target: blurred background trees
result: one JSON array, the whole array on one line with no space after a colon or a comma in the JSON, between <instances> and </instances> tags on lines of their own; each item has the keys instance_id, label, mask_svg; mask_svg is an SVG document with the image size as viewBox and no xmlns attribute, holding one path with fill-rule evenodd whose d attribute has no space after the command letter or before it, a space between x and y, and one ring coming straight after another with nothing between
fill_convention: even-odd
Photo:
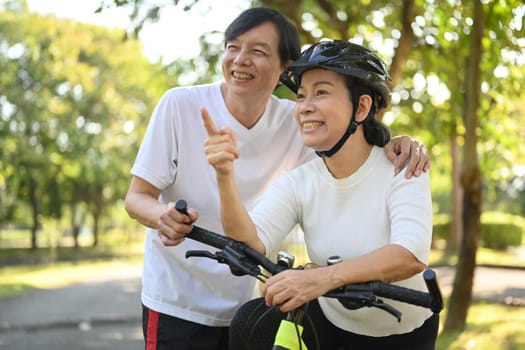
<instances>
[{"instance_id":1,"label":"blurred background trees","mask_svg":"<svg viewBox=\"0 0 525 350\"><path fill-rule=\"evenodd\" d=\"M167 86L174 84L164 67L150 63L142 54L139 42L132 40L123 41L121 32L52 17L44 17L22 10L0 12L0 126L1 134L0 161L0 223L16 223L30 228L32 248L37 248L37 235L44 218L67 219L75 246L78 246L78 235L88 216L92 224L93 244L97 245L100 222L106 211L122 199L129 181L128 172L147 120L157 99Z\"/></svg>"}]
</instances>

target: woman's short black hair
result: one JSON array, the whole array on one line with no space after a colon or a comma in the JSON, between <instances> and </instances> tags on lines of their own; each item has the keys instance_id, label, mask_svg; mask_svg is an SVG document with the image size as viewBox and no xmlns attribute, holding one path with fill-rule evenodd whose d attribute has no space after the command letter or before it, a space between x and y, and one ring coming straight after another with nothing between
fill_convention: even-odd
<instances>
[{"instance_id":1,"label":"woman's short black hair","mask_svg":"<svg viewBox=\"0 0 525 350\"><path fill-rule=\"evenodd\" d=\"M299 34L293 23L279 11L273 9L262 7L255 7L244 11L235 19L230 23L225 32L225 44L252 29L265 23L270 22L274 24L278 32L279 38L279 55L281 63L284 64L289 60L295 61L300 55L301 48Z\"/></svg>"}]
</instances>

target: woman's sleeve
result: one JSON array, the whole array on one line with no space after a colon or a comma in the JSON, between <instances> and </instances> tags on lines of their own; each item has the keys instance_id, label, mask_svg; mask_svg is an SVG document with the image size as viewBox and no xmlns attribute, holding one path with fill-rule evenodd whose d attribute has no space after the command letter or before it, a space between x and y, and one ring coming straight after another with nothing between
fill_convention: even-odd
<instances>
[{"instance_id":1,"label":"woman's sleeve","mask_svg":"<svg viewBox=\"0 0 525 350\"><path fill-rule=\"evenodd\" d=\"M388 201L390 211L391 227L391 243L401 245L412 253L421 263L428 264L432 237L432 204L429 173L425 172L418 177L413 177L410 179L406 179L403 171L394 178L390 195Z\"/></svg>"},{"instance_id":2,"label":"woman's sleeve","mask_svg":"<svg viewBox=\"0 0 525 350\"><path fill-rule=\"evenodd\" d=\"M271 184L266 192L257 200L253 209L250 213L250 215L257 229L258 236L265 246L267 254L272 253L296 225L298 216L297 214L298 208L292 179L287 173L283 173L278 179Z\"/></svg>"}]
</instances>

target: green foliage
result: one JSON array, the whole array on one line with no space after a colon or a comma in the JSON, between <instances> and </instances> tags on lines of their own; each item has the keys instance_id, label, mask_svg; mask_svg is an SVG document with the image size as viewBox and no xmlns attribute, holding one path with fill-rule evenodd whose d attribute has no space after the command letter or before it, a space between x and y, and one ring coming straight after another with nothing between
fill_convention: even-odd
<instances>
[{"instance_id":1,"label":"green foliage","mask_svg":"<svg viewBox=\"0 0 525 350\"><path fill-rule=\"evenodd\" d=\"M518 216L514 216L503 213L488 212L482 215L482 221L480 238L482 246L493 249L504 250L510 247L517 247L521 246L525 230L524 218ZM451 229L451 224L448 218L441 217L433 226L433 240L449 240Z\"/></svg>"},{"instance_id":2,"label":"green foliage","mask_svg":"<svg viewBox=\"0 0 525 350\"><path fill-rule=\"evenodd\" d=\"M65 208L71 210L73 220L88 215L101 216L105 206L124 196L129 180L128 171L134 158L148 118L158 98L170 84L170 78L163 67L147 61L138 42L133 40L122 41L123 32L21 11L15 12L0 12L0 103L0 129L2 133L0 146L0 220L15 217L18 210L25 206L31 208L32 215L26 216L26 222L32 221L35 228L42 216L60 218Z\"/></svg>"},{"instance_id":3,"label":"green foliage","mask_svg":"<svg viewBox=\"0 0 525 350\"><path fill-rule=\"evenodd\" d=\"M96 247L85 247L79 249L72 246L62 247L49 247L33 249L23 248L0 248L0 266L44 265L65 262L82 262L93 261L110 260L122 258L141 258L143 252L142 239L135 238L131 241L126 239L122 239L117 243L116 238L122 238L126 237L126 233L118 231L112 238L113 242Z\"/></svg>"},{"instance_id":4,"label":"green foliage","mask_svg":"<svg viewBox=\"0 0 525 350\"><path fill-rule=\"evenodd\" d=\"M525 269L525 256L518 250L498 250L481 247L479 247L477 251L476 260L476 265L486 265L507 267L520 268ZM457 266L458 262L458 250L434 249L431 252L429 262L429 266Z\"/></svg>"},{"instance_id":5,"label":"green foliage","mask_svg":"<svg viewBox=\"0 0 525 350\"><path fill-rule=\"evenodd\" d=\"M482 226L481 239L485 247L504 250L508 247L514 247L519 246L524 243L523 238L525 234L525 217L517 215L512 215L500 212L485 212L482 216Z\"/></svg>"},{"instance_id":6,"label":"green foliage","mask_svg":"<svg viewBox=\"0 0 525 350\"><path fill-rule=\"evenodd\" d=\"M447 241L449 239L451 231L451 223L449 222L445 223L434 224L433 226L433 230L432 235L433 241L439 240L443 240Z\"/></svg>"},{"instance_id":7,"label":"green foliage","mask_svg":"<svg viewBox=\"0 0 525 350\"><path fill-rule=\"evenodd\" d=\"M516 247L521 245L522 235L522 228L514 224L488 223L482 224L481 238L483 246L494 249L498 249L502 250L512 246Z\"/></svg>"}]
</instances>

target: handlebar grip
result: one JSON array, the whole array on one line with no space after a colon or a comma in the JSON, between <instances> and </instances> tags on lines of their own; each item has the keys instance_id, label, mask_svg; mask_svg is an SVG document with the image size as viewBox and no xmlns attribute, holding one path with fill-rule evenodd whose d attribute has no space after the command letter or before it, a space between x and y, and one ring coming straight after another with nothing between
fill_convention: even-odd
<instances>
[{"instance_id":1,"label":"handlebar grip","mask_svg":"<svg viewBox=\"0 0 525 350\"><path fill-rule=\"evenodd\" d=\"M377 282L371 282L373 290L377 296L383 297L411 304L420 306L431 309L433 312L438 313L443 309L443 302L440 290L437 281L435 271L428 269L422 274L428 289L428 293L420 291L414 290L399 286Z\"/></svg>"},{"instance_id":2,"label":"handlebar grip","mask_svg":"<svg viewBox=\"0 0 525 350\"><path fill-rule=\"evenodd\" d=\"M377 296L391 299L402 302L429 308L431 304L430 295L427 293L406 288L395 285L388 284L376 282L371 282L373 291Z\"/></svg>"},{"instance_id":3,"label":"handlebar grip","mask_svg":"<svg viewBox=\"0 0 525 350\"><path fill-rule=\"evenodd\" d=\"M220 235L197 226L193 226L192 231L185 236L192 239L214 247L219 249L223 249L227 246L230 241L227 237Z\"/></svg>"},{"instance_id":4,"label":"handlebar grip","mask_svg":"<svg viewBox=\"0 0 525 350\"><path fill-rule=\"evenodd\" d=\"M183 214L188 215L187 207L187 203L185 200L181 199L179 201L178 199L176 203L175 204L175 209L179 212Z\"/></svg>"},{"instance_id":5,"label":"handlebar grip","mask_svg":"<svg viewBox=\"0 0 525 350\"><path fill-rule=\"evenodd\" d=\"M194 226L191 232L185 236L187 237L200 242L214 247L220 249L224 249L230 240L226 237L199 227ZM184 199L179 199L175 204L175 209L179 212L188 215L187 208L187 203Z\"/></svg>"},{"instance_id":6,"label":"handlebar grip","mask_svg":"<svg viewBox=\"0 0 525 350\"><path fill-rule=\"evenodd\" d=\"M439 313L443 308L443 300L442 295L440 289L438 285L435 271L431 270L432 269L428 269L423 272L423 277L430 295L431 301L430 309L435 313Z\"/></svg>"}]
</instances>

